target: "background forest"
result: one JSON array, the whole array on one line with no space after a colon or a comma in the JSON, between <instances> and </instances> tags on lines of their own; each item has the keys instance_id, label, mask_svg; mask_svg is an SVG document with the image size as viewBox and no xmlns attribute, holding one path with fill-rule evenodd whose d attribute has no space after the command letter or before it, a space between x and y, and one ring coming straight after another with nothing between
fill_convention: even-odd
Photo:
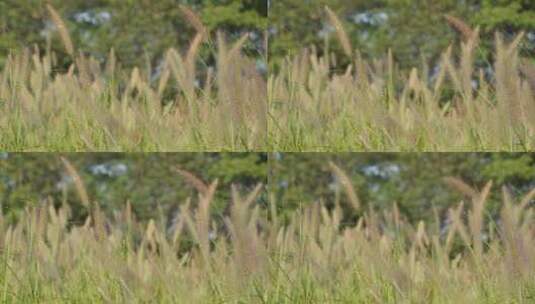
<instances>
[{"instance_id":1,"label":"background forest","mask_svg":"<svg viewBox=\"0 0 535 304\"><path fill-rule=\"evenodd\" d=\"M267 155L260 153L153 153L149 154L123 153L68 153L59 155L54 153L2 153L0 157L0 203L3 214L15 220L26 207L36 207L48 198L59 206L65 199L68 204L75 206L73 220L84 220L87 212L77 194L75 184L59 157L62 156L69 160L78 172L86 188L90 200L98 203L107 214L123 208L128 200L131 204L134 212L140 220L170 215L189 197L196 198L197 192L186 175L192 175L207 184L218 178L220 190L214 198L213 213L221 213L229 201L231 184L239 185L242 191L248 191L258 183L267 184ZM264 195L261 200L268 200Z\"/></svg>"},{"instance_id":2,"label":"background forest","mask_svg":"<svg viewBox=\"0 0 535 304\"><path fill-rule=\"evenodd\" d=\"M246 32L251 32L253 37L248 47L249 53L258 57L263 51L264 44L262 35L267 25L267 0L194 0L188 1L166 0L151 1L131 0L94 0L90 1L80 0L63 1L59 0L46 1L42 0L1 0L0 5L0 68L9 52L36 44L44 51L48 38L53 40L50 47L59 54L65 54L58 36L53 34L53 26L46 9L46 4L51 3L64 18L75 45L81 50L94 57L104 60L112 47L120 63L124 66L144 66L149 62L155 63L165 50L172 47L181 48L187 46L195 33L195 29L188 22L181 10L179 4L186 5L199 12L202 21L209 31L221 30L233 38L238 37Z\"/></svg>"},{"instance_id":3,"label":"background forest","mask_svg":"<svg viewBox=\"0 0 535 304\"><path fill-rule=\"evenodd\" d=\"M60 39L51 33L52 24L47 15L45 4L49 2L67 19L67 26L73 37L75 45L94 56L104 59L112 47L123 65L145 65L148 60L153 60L169 47L184 46L191 40L194 30L180 11L179 3L194 8L199 13L204 24L210 31L217 29L237 37L247 31L254 33L248 48L250 54L256 55L263 54L265 45L263 34L266 29L269 33L270 61L274 67L288 54L294 54L304 47L314 45L322 52L326 42L335 39L334 28L325 21L323 7L328 6L340 16L353 44L367 57L382 57L388 49L392 49L397 62L406 67L420 65L422 58L435 60L454 38L454 33L444 20L444 13L461 18L472 26L480 25L485 46L490 47L495 30L501 31L511 36L521 30L528 32L522 49L524 55L533 57L535 48L535 3L528 0L466 0L422 1L388 0L366 1L315 0L311 1L289 0L273 1L269 3L269 23L268 21L268 0L178 0L142 1L136 0L122 1L108 0L84 1L2 0L0 4L0 67L10 51L37 44L44 50L48 36L53 40ZM60 43L52 43L51 47L58 53L64 52ZM341 53L341 49L337 43L331 43L330 48ZM482 49L483 55L489 50Z\"/></svg>"},{"instance_id":4,"label":"background forest","mask_svg":"<svg viewBox=\"0 0 535 304\"><path fill-rule=\"evenodd\" d=\"M528 0L446 0L436 1L414 0L378 0L374 1L362 0L315 0L311 1L291 0L272 1L269 15L270 49L270 64L275 67L279 65L281 60L285 55L298 53L303 47L315 46L320 54L325 51L326 44L333 51L339 54L338 58L343 58L341 46L334 41L336 37L335 28L328 24L323 7L328 6L341 18L343 28L348 32L352 44L367 58L382 58L390 48L393 52L395 61L405 68L420 66L423 58L426 62L436 60L451 42L455 40L454 32L448 25L444 17L445 13L460 18L473 27L480 25L483 43L479 56L480 60L488 60L495 31L501 31L511 37L521 30L527 31L526 41L522 47L523 56L535 57L535 2Z\"/></svg>"},{"instance_id":5,"label":"background forest","mask_svg":"<svg viewBox=\"0 0 535 304\"><path fill-rule=\"evenodd\" d=\"M347 199L339 179L333 173L328 162L333 162L346 172L363 206L362 211L389 209L396 203L401 213L414 223L420 220L432 221L436 214L440 215L466 197L446 179L452 177L463 181L476 189L481 189L486 182L493 179L494 185L490 198L488 213L490 217L500 206L502 185L508 187L514 195L519 195L532 189L535 185L535 155L530 154L482 153L340 153L278 153L270 154L258 153L160 153L146 154L88 153L76 154L61 154L68 159L78 171L92 201L96 201L108 213L121 208L129 201L138 217L143 220L167 214L185 202L188 197L197 197L197 190L177 168L187 171L207 184L217 178L219 183L213 207L214 214L224 212L230 200L230 184L240 185L242 192L250 191L258 182L268 186L269 199L275 201L280 215L289 215L313 202L322 201L328 206L332 206L337 199L347 206ZM0 159L0 202L3 214L15 219L27 207L33 206L50 197L59 205L64 199L74 206L82 206L74 184L58 155L43 153L2 153ZM259 195L258 204L267 207L268 193ZM84 218L85 208L74 208L76 219ZM359 215L352 211L347 213L351 217Z\"/></svg>"},{"instance_id":6,"label":"background forest","mask_svg":"<svg viewBox=\"0 0 535 304\"><path fill-rule=\"evenodd\" d=\"M333 206L336 200L340 201L342 206L350 206L347 197L344 193L343 184L333 173L329 162L333 162L347 173L363 207L363 212L369 209L378 210L390 209L396 203L401 213L414 223L420 220L433 221L436 215L443 217L448 208L455 206L462 200L467 201L467 197L449 177L462 181L476 189L480 189L491 179L495 184L489 203L488 216L494 216L501 204L501 187L506 186L516 195L528 192L535 186L535 154L481 153L294 153L278 153L270 155L270 185L271 197L279 203L280 213L290 214L295 210L306 208L307 203L322 201L328 206Z\"/></svg>"}]
</instances>

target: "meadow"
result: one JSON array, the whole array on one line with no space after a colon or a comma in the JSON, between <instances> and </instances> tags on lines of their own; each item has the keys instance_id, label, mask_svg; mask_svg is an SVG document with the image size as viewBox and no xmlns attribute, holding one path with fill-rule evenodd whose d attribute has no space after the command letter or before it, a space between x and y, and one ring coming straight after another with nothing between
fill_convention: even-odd
<instances>
[{"instance_id":1,"label":"meadow","mask_svg":"<svg viewBox=\"0 0 535 304\"><path fill-rule=\"evenodd\" d=\"M112 48L107 59L95 58L76 48L73 43L66 25L59 14L52 6L48 5L48 12L63 43L65 54L57 54L46 49L29 48L11 53L0 73L0 150L17 151L248 151L261 149L265 144L267 103L265 78L257 71L255 59L242 54L242 48L249 38L247 34L229 44L223 33L208 33L195 13L186 7L182 7L185 17L197 31L189 46L181 50L171 48L164 55L159 66L123 68ZM201 49L208 50L215 63L210 67L199 54Z\"/></svg>"},{"instance_id":2,"label":"meadow","mask_svg":"<svg viewBox=\"0 0 535 304\"><path fill-rule=\"evenodd\" d=\"M264 189L260 184L246 194L239 191L237 186L231 186L232 198L225 214L211 215L210 206L215 192L229 189L219 189L217 180L203 186L193 180L190 184L197 189L198 197L187 200L169 221L159 218L143 222L137 221L129 204L112 215L105 215L87 191L75 168L64 160L78 194L88 212L88 218L80 223L70 221L69 197L60 202L43 201L26 211L16 223L9 223L0 216L0 295L4 303L18 302L93 303L318 303L531 303L535 294L534 277L535 241L533 211L530 207L535 189L517 199L504 187L499 214L490 216L486 211L486 204L493 185L491 181L480 189L474 188L457 179L445 178L454 190L463 193L466 199L432 222L409 223L394 203L389 210L363 210L363 205L344 170L330 162L331 171L339 180L348 203L325 206L320 198L314 203L306 204L286 218L279 217L278 211L285 203L271 200L268 206L256 204L256 198Z\"/></svg>"},{"instance_id":3,"label":"meadow","mask_svg":"<svg viewBox=\"0 0 535 304\"><path fill-rule=\"evenodd\" d=\"M354 49L346 32L337 16L327 8L327 20L335 30L338 43L344 54L344 58L334 56L327 41L321 54L313 47L303 49L300 54L287 57L277 72L270 75L268 82L268 136L270 149L277 151L529 151L535 147L535 65L531 60L518 55L525 34L505 38L496 33L492 56L484 55L486 48L482 48L478 28L474 29L455 17L447 16L444 20L459 33L460 47L453 43L444 52L437 65L430 65L424 62L421 67L408 70L400 70L394 59L397 50L392 50L381 59L364 60L358 50ZM348 62L344 71L339 69L342 62Z\"/></svg>"},{"instance_id":4,"label":"meadow","mask_svg":"<svg viewBox=\"0 0 535 304\"><path fill-rule=\"evenodd\" d=\"M181 49L169 49L162 57L159 65L124 68L112 49L107 58L95 58L76 48L60 15L49 5L48 12L66 51L62 55L47 49L30 48L11 53L0 72L0 149L8 151L337 151L531 151L535 144L535 64L518 54L525 35L505 38L496 33L493 55L485 56L478 32L452 16L446 19L459 33L460 47L453 44L443 54L437 65L426 65L408 70L400 69L394 58L397 50L392 50L381 59L365 60L353 47L336 15L327 9L328 22L336 29L337 40L346 57L336 58L327 46L322 54L312 47L288 58L266 78L258 71L256 59L244 54L243 49L250 37L246 34L229 42L223 33L209 33L196 13L183 6L184 16L196 31L189 45ZM208 65L206 52L214 62ZM346 62L344 71L339 70L342 62Z\"/></svg>"}]
</instances>

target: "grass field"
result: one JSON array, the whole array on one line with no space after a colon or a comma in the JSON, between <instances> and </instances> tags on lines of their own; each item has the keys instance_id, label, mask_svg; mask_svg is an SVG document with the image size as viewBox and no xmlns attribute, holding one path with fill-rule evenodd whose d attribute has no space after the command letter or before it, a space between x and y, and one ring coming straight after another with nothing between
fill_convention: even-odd
<instances>
[{"instance_id":1,"label":"grass field","mask_svg":"<svg viewBox=\"0 0 535 304\"><path fill-rule=\"evenodd\" d=\"M302 54L288 58L281 66L280 72L270 75L268 82L268 97L269 111L268 136L270 149L277 151L525 151L534 150L535 143L535 64L518 56L518 50L523 38L522 34L507 42L497 34L492 62L474 64L480 53L478 30L470 28L459 20L449 19L460 33L463 41L459 51L453 45L444 52L437 70L430 74L433 67L425 66L405 72L399 71L391 53L387 54L384 59L368 62L362 59L358 51L354 51L345 32L337 18L332 12L328 12L330 22L337 31L338 40L350 63L346 71L336 71L338 59L331 55L321 56L312 48L303 50Z\"/></svg>"},{"instance_id":2,"label":"grass field","mask_svg":"<svg viewBox=\"0 0 535 304\"><path fill-rule=\"evenodd\" d=\"M481 189L474 189L459 180L448 181L466 196L467 201L450 210L446 217L433 222L410 224L393 204L392 210L373 211L360 209L362 205L343 170L331 164L331 168L340 180L350 205L325 207L321 202L307 204L284 220L277 215L277 207L285 203L271 201L269 206L255 205L256 197L262 190L261 184L245 195L233 187L230 207L223 217L210 215L210 205L215 191L228 191L217 187L217 181L198 189L199 197L185 203L171 221L157 219L142 223L136 221L129 205L111 217L106 217L84 188L81 180L74 178L75 184L89 214L85 223L72 224L69 220L70 209L67 200L55 208L50 200L41 202L38 207L29 210L13 225L0 218L0 296L4 303L147 303L474 303L532 303L535 296L535 242L533 213L529 205L535 195L532 191L516 201L504 187L500 214L491 218L485 211L492 185L491 181ZM70 176L77 176L71 167Z\"/></svg>"},{"instance_id":3,"label":"grass field","mask_svg":"<svg viewBox=\"0 0 535 304\"><path fill-rule=\"evenodd\" d=\"M241 53L247 34L228 46L223 35L208 35L199 20L191 22L198 31L188 47L180 51L170 48L158 67L121 68L112 50L106 60L98 60L85 55L73 45L62 18L49 6L50 15L63 42L69 66L58 66L66 60L48 50L27 50L11 54L0 74L0 149L11 151L387 151L532 151L535 145L535 65L517 54L523 38L522 34L510 41L496 35L493 62L481 63L478 30L454 21L463 41L460 47L451 47L445 51L437 70L427 66L409 71L399 71L390 52L383 60L365 61L352 47L336 16L329 10L327 15L337 31L338 39L350 64L345 71L336 71L340 58L320 55L313 48L303 50L302 54L287 59L279 71L270 73L267 82L257 70L255 61ZM210 51L216 64L209 68L198 53L202 46ZM187 12L190 19L197 18L193 12Z\"/></svg>"},{"instance_id":4,"label":"grass field","mask_svg":"<svg viewBox=\"0 0 535 304\"><path fill-rule=\"evenodd\" d=\"M223 35L208 35L200 22L196 24L198 32L189 46L182 51L171 49L165 54L161 66L123 69L112 51L105 62L87 56L73 46L70 36L59 14L49 5L49 11L64 44L66 58L73 63L68 67L57 66L66 60L48 50L28 50L12 53L0 74L0 150L17 151L237 151L259 150L265 146L267 102L265 80L257 70L254 59L244 56L241 51L248 38L247 34L229 45ZM208 48L215 59L215 66L209 67L200 59L199 52L201 47ZM189 18L196 18L193 12L188 11Z\"/></svg>"}]
</instances>

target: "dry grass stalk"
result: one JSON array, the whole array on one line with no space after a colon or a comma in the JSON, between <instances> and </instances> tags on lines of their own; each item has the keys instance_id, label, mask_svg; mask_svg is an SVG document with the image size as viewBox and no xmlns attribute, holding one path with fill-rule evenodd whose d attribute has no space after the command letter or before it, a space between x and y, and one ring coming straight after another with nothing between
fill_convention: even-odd
<instances>
[{"instance_id":1,"label":"dry grass stalk","mask_svg":"<svg viewBox=\"0 0 535 304\"><path fill-rule=\"evenodd\" d=\"M114 49L112 48L109 53L107 62L106 63L106 69L105 67L106 72L108 75L108 77L113 77L115 74L116 61L116 57Z\"/></svg>"},{"instance_id":2,"label":"dry grass stalk","mask_svg":"<svg viewBox=\"0 0 535 304\"><path fill-rule=\"evenodd\" d=\"M263 262L258 259L261 252L260 239L257 230L257 226L260 222L258 216L258 207L251 208L251 204L256 198L263 186L259 183L249 194L245 200L240 196L236 185L231 185L232 200L232 204L230 208L230 218L225 218L225 223L232 240L233 246L237 261L243 265L237 272L242 276L246 276L256 269L258 269Z\"/></svg>"},{"instance_id":3,"label":"dry grass stalk","mask_svg":"<svg viewBox=\"0 0 535 304\"><path fill-rule=\"evenodd\" d=\"M523 122L528 120L525 117L525 105L521 96L521 91L518 85L520 82L518 70L518 65L519 61L518 54L518 46L524 36L524 32L520 32L511 43L506 43L502 34L496 32L496 49L495 64L496 94L498 101L498 107L504 116L509 119L509 123L512 128L518 128Z\"/></svg>"},{"instance_id":4,"label":"dry grass stalk","mask_svg":"<svg viewBox=\"0 0 535 304\"><path fill-rule=\"evenodd\" d=\"M168 83L170 76L171 73L169 68L165 68L160 76L160 78L158 83L157 94L158 96L162 96L163 93Z\"/></svg>"},{"instance_id":5,"label":"dry grass stalk","mask_svg":"<svg viewBox=\"0 0 535 304\"><path fill-rule=\"evenodd\" d=\"M450 208L449 211L449 217L451 221L452 225L451 229L457 232L460 236L466 246L471 246L471 238L463 222L462 218L462 214L464 210L464 202L461 202L458 206L457 208Z\"/></svg>"},{"instance_id":6,"label":"dry grass stalk","mask_svg":"<svg viewBox=\"0 0 535 304\"><path fill-rule=\"evenodd\" d=\"M49 13L51 17L53 22L58 30L65 49L67 53L71 56L74 56L74 47L68 31L66 26L64 22L57 11L51 5L47 3L46 6Z\"/></svg>"},{"instance_id":7,"label":"dry grass stalk","mask_svg":"<svg viewBox=\"0 0 535 304\"><path fill-rule=\"evenodd\" d=\"M461 179L460 178L452 177L444 177L443 179L447 185L448 185L454 189L457 190L466 196L473 199L478 199L476 198L480 195L479 194L474 188L470 186Z\"/></svg>"},{"instance_id":8,"label":"dry grass stalk","mask_svg":"<svg viewBox=\"0 0 535 304\"><path fill-rule=\"evenodd\" d=\"M258 196L263 188L263 184L262 183L258 183L255 187L246 197L244 201L243 200L245 206L249 207L252 203Z\"/></svg>"},{"instance_id":9,"label":"dry grass stalk","mask_svg":"<svg viewBox=\"0 0 535 304\"><path fill-rule=\"evenodd\" d=\"M353 54L351 45L350 40L340 20L336 15L329 7L325 6L325 10L327 14L327 16L330 22L335 28L339 41L341 44L344 52L348 57L352 58Z\"/></svg>"},{"instance_id":10,"label":"dry grass stalk","mask_svg":"<svg viewBox=\"0 0 535 304\"><path fill-rule=\"evenodd\" d=\"M332 162L329 162L329 166L344 188L345 191L351 205L355 210L359 210L361 205L360 200L357 195L353 187L351 180L344 171Z\"/></svg>"},{"instance_id":11,"label":"dry grass stalk","mask_svg":"<svg viewBox=\"0 0 535 304\"><path fill-rule=\"evenodd\" d=\"M196 209L195 217L198 240L201 252L203 256L205 262L208 263L210 254L209 255L210 248L209 244L210 240L209 234L210 226L210 205L213 199L218 183L217 179L211 183L206 193L200 195L200 197L197 210Z\"/></svg>"},{"instance_id":12,"label":"dry grass stalk","mask_svg":"<svg viewBox=\"0 0 535 304\"><path fill-rule=\"evenodd\" d=\"M460 73L462 85L462 89L464 94L464 101L468 108L468 114L472 114L473 110L473 92L472 82L474 59L474 52L478 44L479 40L479 28L476 28L473 32L471 37L467 41L462 43L462 54L460 64ZM467 117L467 119L472 119L471 117Z\"/></svg>"},{"instance_id":13,"label":"dry grass stalk","mask_svg":"<svg viewBox=\"0 0 535 304\"><path fill-rule=\"evenodd\" d=\"M195 63L200 46L203 40L203 35L201 34L197 34L192 41L186 55L185 64L186 62L187 73L190 75L194 75L196 74Z\"/></svg>"},{"instance_id":14,"label":"dry grass stalk","mask_svg":"<svg viewBox=\"0 0 535 304\"><path fill-rule=\"evenodd\" d=\"M520 210L521 209L524 209L529 206L527 205L530 204L535 196L535 188L534 188L524 196L521 201L519 205Z\"/></svg>"},{"instance_id":15,"label":"dry grass stalk","mask_svg":"<svg viewBox=\"0 0 535 304\"><path fill-rule=\"evenodd\" d=\"M208 30L207 29L204 25L200 17L191 9L187 6L183 5L179 5L179 7L185 17L190 24L195 28L198 33L202 35L202 38L206 38L208 34Z\"/></svg>"},{"instance_id":16,"label":"dry grass stalk","mask_svg":"<svg viewBox=\"0 0 535 304\"><path fill-rule=\"evenodd\" d=\"M234 57L240 52L243 47L243 46L249 37L249 34L247 33L242 35L239 40L235 42L228 52L227 57L230 60Z\"/></svg>"},{"instance_id":17,"label":"dry grass stalk","mask_svg":"<svg viewBox=\"0 0 535 304\"><path fill-rule=\"evenodd\" d=\"M485 203L487 202L489 193L492 186L492 181L489 181L475 199L473 199L472 209L469 215L469 224L470 232L472 236L472 241L474 248L474 253L477 261L480 261L483 252L482 241L482 232L484 221L484 217L483 219Z\"/></svg>"},{"instance_id":18,"label":"dry grass stalk","mask_svg":"<svg viewBox=\"0 0 535 304\"><path fill-rule=\"evenodd\" d=\"M450 26L460 34L461 34L462 39L465 43L476 37L476 32L466 23L462 20L454 16L445 13L444 17Z\"/></svg>"},{"instance_id":19,"label":"dry grass stalk","mask_svg":"<svg viewBox=\"0 0 535 304\"><path fill-rule=\"evenodd\" d=\"M530 60L524 58L524 59L521 60L520 71L525 78L532 90L533 94L535 94L535 64Z\"/></svg>"},{"instance_id":20,"label":"dry grass stalk","mask_svg":"<svg viewBox=\"0 0 535 304\"><path fill-rule=\"evenodd\" d=\"M83 182L80 176L75 168L72 164L67 158L63 157L61 157L61 161L62 161L67 171L67 172L72 179L75 185L78 194L83 205L88 208L90 207L90 200Z\"/></svg>"},{"instance_id":21,"label":"dry grass stalk","mask_svg":"<svg viewBox=\"0 0 535 304\"><path fill-rule=\"evenodd\" d=\"M186 170L176 167L175 170L178 173L192 186L201 194L205 196L209 193L209 188L206 183L194 174Z\"/></svg>"}]
</instances>

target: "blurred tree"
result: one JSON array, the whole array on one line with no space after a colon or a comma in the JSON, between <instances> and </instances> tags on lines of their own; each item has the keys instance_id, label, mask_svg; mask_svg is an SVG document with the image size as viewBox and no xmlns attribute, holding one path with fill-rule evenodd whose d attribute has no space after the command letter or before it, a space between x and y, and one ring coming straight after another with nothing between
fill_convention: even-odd
<instances>
[{"instance_id":1,"label":"blurred tree","mask_svg":"<svg viewBox=\"0 0 535 304\"><path fill-rule=\"evenodd\" d=\"M219 184L213 207L213 213L222 213L230 200L230 184L241 186L241 191L248 191L258 183L267 184L267 155L260 153L161 153L139 154L95 153L73 154L63 154L75 166L83 180L91 200L98 202L103 209L109 213L124 206L126 201L130 201L138 217L144 220L158 216L158 205L165 212L175 208L189 197L198 195L195 189L175 170L177 166L195 175L207 184L219 178ZM14 218L27 206L37 204L50 196L56 204L60 204L66 197L68 203L74 207L75 219L82 220L86 212L80 202L74 186L57 154L21 153L3 153L0 162L0 201L2 212Z\"/></svg>"},{"instance_id":2,"label":"blurred tree","mask_svg":"<svg viewBox=\"0 0 535 304\"><path fill-rule=\"evenodd\" d=\"M107 213L124 206L127 200L131 202L138 217L144 220L158 216L161 209L165 214L185 201L187 197L198 195L197 191L175 170L176 166L193 174L206 183L219 179L219 185L212 211L218 215L225 210L230 200L230 184L236 184L244 193L260 182L266 184L283 218L302 206L321 200L331 207L337 198L343 206L348 206L342 187L329 169L328 162L332 161L346 172L363 203L365 208L388 209L396 201L402 212L411 220L430 219L434 214L434 207L440 213L464 200L468 202L467 198L444 182L443 177L457 177L479 190L489 180L494 180L494 185L489 206L489 214L494 214L501 201L501 186L507 186L516 194L523 194L535 186L535 154L479 153L276 153L268 155L262 153L162 153L140 154L93 153L79 154L65 154L77 169L85 184L91 200L97 201ZM26 207L50 197L58 204L65 199L75 210L75 219L82 220L86 212L80 202L74 186L57 155L33 153L5 153L0 153L0 202L3 213L15 218ZM265 206L267 202L267 192L260 196L258 203Z\"/></svg>"},{"instance_id":3,"label":"blurred tree","mask_svg":"<svg viewBox=\"0 0 535 304\"><path fill-rule=\"evenodd\" d=\"M510 34L517 33L521 30L529 31L528 39L523 51L528 56L535 57L535 6L534 1L526 0L447 0L437 1L415 0L344 1L334 0L311 0L307 1L289 0L280 0L273 3L269 14L271 39L269 46L270 50L271 66L276 69L286 55L297 53L300 49L314 45L318 49L319 55L323 53L328 44L331 51L336 53L342 64L347 62L333 32L333 28L328 26L323 8L327 5L339 16L355 48L368 58L382 58L390 48L393 52L396 60L403 69L421 65L422 57L428 62L436 61L448 45L457 39L454 32L445 21L444 14L450 14L464 20L471 26L482 25L483 49L479 54L487 60L494 40L493 35L496 30L504 31Z\"/></svg>"},{"instance_id":4,"label":"blurred tree","mask_svg":"<svg viewBox=\"0 0 535 304\"><path fill-rule=\"evenodd\" d=\"M270 58L275 61L289 54L296 54L301 48L313 45L317 45L321 47L322 40L320 34L325 25L324 10L325 5L338 12L342 11L349 12L350 8L370 1L351 1L329 0L314 0L310 1L294 0L281 0L271 2L269 17L269 30L272 35L270 41L269 47L270 51Z\"/></svg>"},{"instance_id":5,"label":"blurred tree","mask_svg":"<svg viewBox=\"0 0 535 304\"><path fill-rule=\"evenodd\" d=\"M322 200L331 206L336 199L340 200L343 206L347 206L345 195L341 186L334 177L327 164L332 161L345 171L352 181L353 185L365 206L379 210L391 207L395 201L403 213L411 220L430 219L435 215L433 209L442 212L464 200L468 202L467 198L444 182L443 178L449 176L459 178L479 190L488 181L493 179L494 185L489 210L491 214L496 211L501 201L501 186L507 186L517 194L525 193L535 186L535 155L528 154L484 153L374 153L337 154L321 153L303 154L270 154L270 186L269 191L276 200L280 211L287 214L303 205Z\"/></svg>"},{"instance_id":6,"label":"blurred tree","mask_svg":"<svg viewBox=\"0 0 535 304\"><path fill-rule=\"evenodd\" d=\"M66 23L75 45L79 49L104 61L111 48L114 48L121 63L126 66L144 66L148 63L155 64L158 57L168 48L173 47L182 49L188 45L195 30L189 25L180 8L180 4L190 7L199 14L210 30L220 30L230 35L234 35L245 30L255 32L260 36L267 23L267 0L163 0L155 1L133 0L72 0L68 1L58 0L2 0L0 4L0 65L10 51L37 44L42 49L46 48L46 35L53 35L52 49L58 53L65 55L57 35L53 34L53 27L45 7L45 3L51 3L60 14ZM257 40L249 49L262 46Z\"/></svg>"},{"instance_id":7,"label":"blurred tree","mask_svg":"<svg viewBox=\"0 0 535 304\"><path fill-rule=\"evenodd\" d=\"M497 31L507 34L511 38L518 33L522 31L527 32L528 39L522 45L521 54L535 60L535 1L527 0L481 0L481 10L475 15L471 19L473 23L481 26L486 37L486 47L489 48L494 34Z\"/></svg>"},{"instance_id":8,"label":"blurred tree","mask_svg":"<svg viewBox=\"0 0 535 304\"><path fill-rule=\"evenodd\" d=\"M483 26L485 31L493 31L498 30L510 32L522 30L535 30L535 2L530 0L480 0L481 9L475 17L474 21Z\"/></svg>"}]
</instances>

